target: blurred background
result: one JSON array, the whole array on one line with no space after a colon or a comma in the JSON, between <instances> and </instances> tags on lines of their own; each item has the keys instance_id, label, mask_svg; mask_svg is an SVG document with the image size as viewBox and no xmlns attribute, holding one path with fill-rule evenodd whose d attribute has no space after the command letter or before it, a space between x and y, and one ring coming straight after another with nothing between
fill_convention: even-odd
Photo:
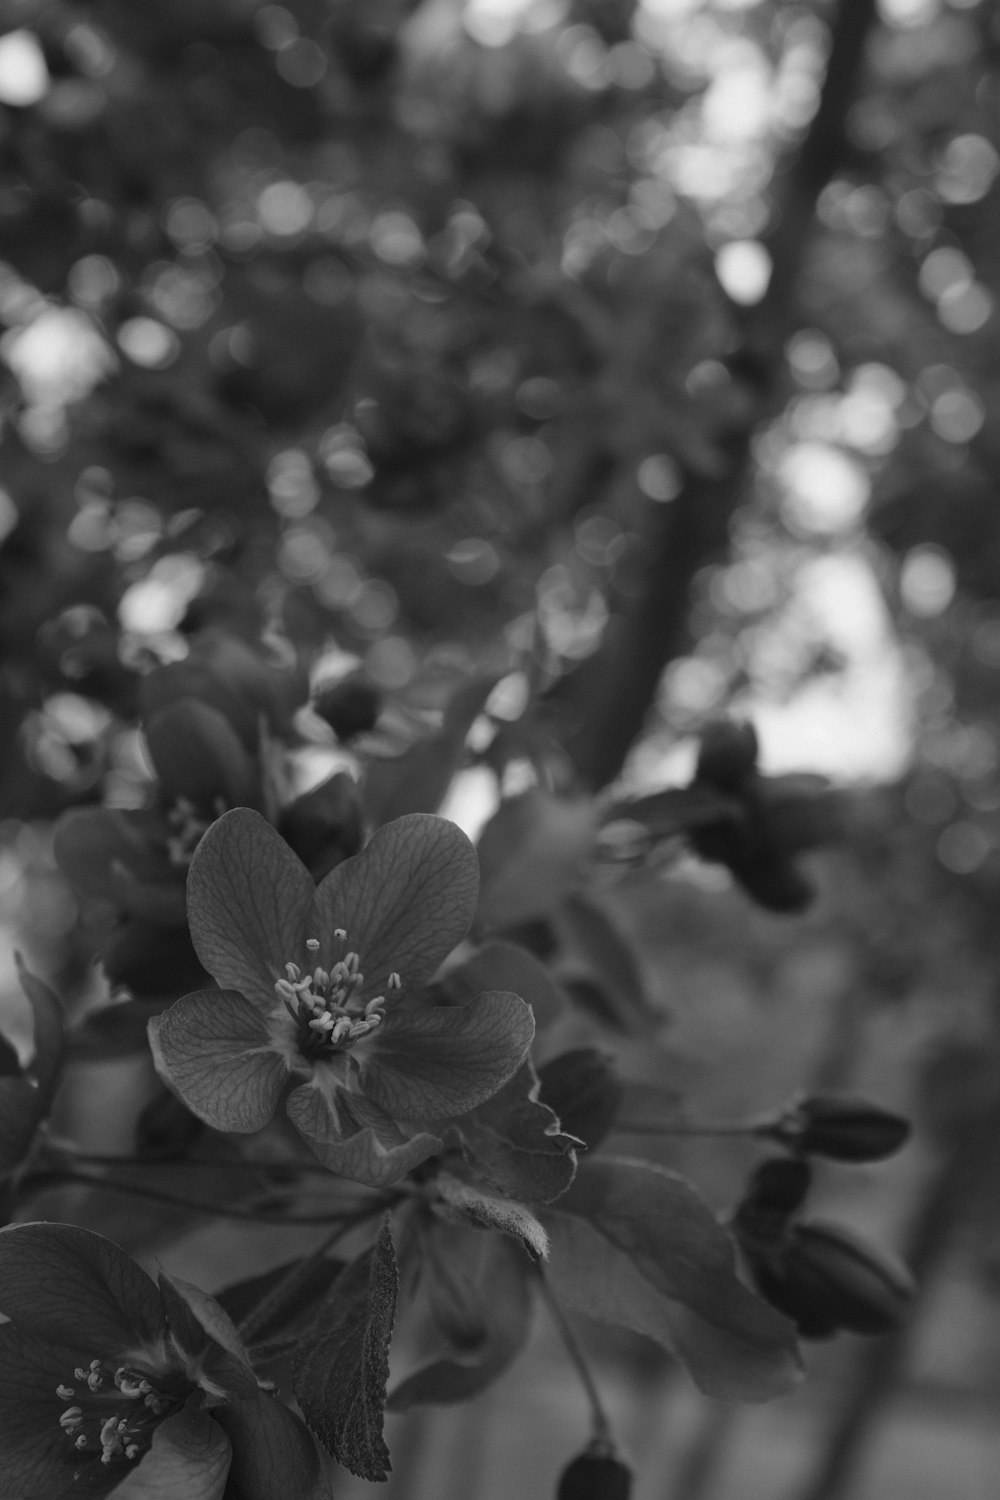
<instances>
[{"instance_id":1,"label":"blurred background","mask_svg":"<svg viewBox=\"0 0 1000 1500\"><path fill-rule=\"evenodd\" d=\"M800 1088L858 1090L914 1118L914 1141L895 1163L822 1173L817 1196L900 1249L921 1283L916 1313L900 1335L811 1346L802 1391L759 1410L712 1407L642 1341L582 1330L638 1471L636 1500L978 1500L996 1494L1000 1327L1000 1040L997 984L1000 876L1000 19L987 0L123 0L0 0L0 982L15 1033L23 1022L12 952L79 995L93 985L73 899L51 856L54 818L77 804L140 805L151 779L136 721L136 678L148 664L184 658L192 633L218 627L290 643L320 685L360 673L379 709L373 753L391 753L438 719L454 683L475 672L497 680L493 721L519 725L529 696L542 707L524 734L557 746L556 782L607 798L684 784L704 726L728 712L755 722L764 772L828 776L844 795L846 838L809 858L819 897L802 917L758 910L725 871L669 846L654 860L603 869L602 895L637 944L679 1086L708 1118L772 1108ZM542 1500L586 1434L585 1411L551 1332L540 1319L529 1354L472 1406L390 1419L399 1500ZM665 1152L722 1208L738 1194L753 1155L715 1140ZM474 736L444 810L476 834L498 794ZM190 1242L192 1274L223 1280L239 1247L217 1228ZM324 776L340 751L315 725L298 763L303 785Z\"/></svg>"}]
</instances>

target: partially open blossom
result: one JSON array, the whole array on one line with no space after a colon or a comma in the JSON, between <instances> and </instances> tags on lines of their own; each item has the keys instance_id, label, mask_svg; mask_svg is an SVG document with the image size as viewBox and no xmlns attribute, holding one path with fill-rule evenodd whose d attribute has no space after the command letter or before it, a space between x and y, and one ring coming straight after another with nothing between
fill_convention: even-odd
<instances>
[{"instance_id":1,"label":"partially open blossom","mask_svg":"<svg viewBox=\"0 0 1000 1500\"><path fill-rule=\"evenodd\" d=\"M101 1497L113 1491L124 1500L174 1495L185 1500L272 1500L279 1492L304 1500L331 1500L330 1465L301 1421L256 1379L233 1324L217 1303L196 1288L162 1275L157 1284L114 1243L90 1231L62 1224L33 1223L0 1231L0 1311L11 1320L0 1327L0 1466L5 1494L23 1500L61 1500L67 1496Z\"/></svg>"},{"instance_id":2,"label":"partially open blossom","mask_svg":"<svg viewBox=\"0 0 1000 1500\"><path fill-rule=\"evenodd\" d=\"M429 815L410 815L382 826L361 853L343 862L316 886L306 868L268 822L250 809L234 809L211 827L193 858L188 883L189 918L195 950L221 988L187 994L149 1025L156 1068L198 1117L219 1130L249 1132L265 1127L281 1108L321 1161L337 1173L376 1185L393 1181L443 1146L434 1124L464 1114L494 1094L512 1076L527 1054L534 1028L530 1008L514 993L491 990L462 1005L432 1005L420 991L471 925L479 889L475 849L454 823Z\"/></svg>"}]
</instances>

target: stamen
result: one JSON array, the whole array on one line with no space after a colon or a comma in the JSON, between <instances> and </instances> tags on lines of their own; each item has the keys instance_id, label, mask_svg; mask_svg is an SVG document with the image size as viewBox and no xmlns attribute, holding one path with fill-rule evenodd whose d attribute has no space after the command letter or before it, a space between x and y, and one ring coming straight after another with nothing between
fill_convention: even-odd
<instances>
[{"instance_id":1,"label":"stamen","mask_svg":"<svg viewBox=\"0 0 1000 1500\"><path fill-rule=\"evenodd\" d=\"M64 1401L69 1400L75 1396L75 1388L61 1383L56 1389L56 1394Z\"/></svg>"},{"instance_id":2,"label":"stamen","mask_svg":"<svg viewBox=\"0 0 1000 1500\"><path fill-rule=\"evenodd\" d=\"M60 1425L68 1431L73 1431L82 1423L83 1417L83 1412L81 1406L73 1406L64 1411L59 1418Z\"/></svg>"},{"instance_id":3,"label":"stamen","mask_svg":"<svg viewBox=\"0 0 1000 1500\"><path fill-rule=\"evenodd\" d=\"M387 986L390 990L400 990L402 987L401 977L397 971L392 971L388 977Z\"/></svg>"},{"instance_id":4,"label":"stamen","mask_svg":"<svg viewBox=\"0 0 1000 1500\"><path fill-rule=\"evenodd\" d=\"M311 952L318 952L320 949L320 941L315 938L307 938L305 941L306 948Z\"/></svg>"},{"instance_id":5,"label":"stamen","mask_svg":"<svg viewBox=\"0 0 1000 1500\"><path fill-rule=\"evenodd\" d=\"M345 929L341 928L336 928L333 935L336 940L342 943L346 942L347 938L347 933Z\"/></svg>"}]
</instances>

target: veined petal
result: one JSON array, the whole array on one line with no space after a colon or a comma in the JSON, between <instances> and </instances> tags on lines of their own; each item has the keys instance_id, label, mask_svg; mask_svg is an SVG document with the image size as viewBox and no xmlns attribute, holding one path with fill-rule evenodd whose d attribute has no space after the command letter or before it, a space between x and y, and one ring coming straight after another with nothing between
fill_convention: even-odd
<instances>
[{"instance_id":1,"label":"veined petal","mask_svg":"<svg viewBox=\"0 0 1000 1500\"><path fill-rule=\"evenodd\" d=\"M319 1069L313 1079L292 1091L285 1105L289 1119L322 1163L338 1175L376 1187L386 1186L398 1180L414 1167L442 1148L442 1140L424 1131L409 1139L378 1106L335 1085L326 1084Z\"/></svg>"},{"instance_id":2,"label":"veined petal","mask_svg":"<svg viewBox=\"0 0 1000 1500\"><path fill-rule=\"evenodd\" d=\"M161 1299L153 1281L116 1244L91 1231L64 1224L28 1222L0 1230L0 1310L15 1323L22 1334L76 1348L83 1345L94 1350L90 1357L113 1357L144 1346L159 1346L166 1327Z\"/></svg>"},{"instance_id":3,"label":"veined petal","mask_svg":"<svg viewBox=\"0 0 1000 1500\"><path fill-rule=\"evenodd\" d=\"M232 1454L229 1438L219 1425L204 1411L186 1409L166 1419L155 1429L149 1451L113 1493L121 1500L223 1500Z\"/></svg>"},{"instance_id":4,"label":"veined petal","mask_svg":"<svg viewBox=\"0 0 1000 1500\"><path fill-rule=\"evenodd\" d=\"M252 999L274 1001L274 981L284 975L286 963L298 961L304 949L314 885L305 867L265 818L248 808L234 808L207 829L194 855L187 880L188 912L193 943L200 961L223 988L237 990Z\"/></svg>"},{"instance_id":5,"label":"veined petal","mask_svg":"<svg viewBox=\"0 0 1000 1500\"><path fill-rule=\"evenodd\" d=\"M499 991L487 992L461 1006L425 1006L406 1004L387 1011L385 1021L366 1048L357 1048L361 1087L366 1095L395 1119L426 1120L464 1114L495 1094L524 1061L535 1033L531 1008L515 994Z\"/></svg>"},{"instance_id":6,"label":"veined petal","mask_svg":"<svg viewBox=\"0 0 1000 1500\"><path fill-rule=\"evenodd\" d=\"M61 1496L72 1481L74 1454L58 1419L65 1406L56 1393L56 1386L85 1358L97 1357L76 1343L68 1346L47 1343L8 1324L0 1327L0 1473L3 1477L4 1492L24 1500L51 1500L51 1496ZM110 1476L105 1491L88 1490L87 1494L106 1493L116 1481Z\"/></svg>"},{"instance_id":7,"label":"veined petal","mask_svg":"<svg viewBox=\"0 0 1000 1500\"><path fill-rule=\"evenodd\" d=\"M430 977L450 951L469 932L478 897L478 861L473 845L455 823L433 815L413 814L395 820L378 829L362 851L341 863L325 877L316 890L313 925L319 937L338 928L346 930L348 946L360 955L368 993L384 992L391 972L399 973L407 990L414 989Z\"/></svg>"},{"instance_id":8,"label":"veined petal","mask_svg":"<svg viewBox=\"0 0 1000 1500\"><path fill-rule=\"evenodd\" d=\"M154 1067L199 1118L219 1130L251 1132L262 1128L272 1119L289 1075L288 1066L274 1046L266 1015L258 1003L233 990L208 990L185 995L148 1024ZM279 1004L272 994L272 1007Z\"/></svg>"}]
</instances>

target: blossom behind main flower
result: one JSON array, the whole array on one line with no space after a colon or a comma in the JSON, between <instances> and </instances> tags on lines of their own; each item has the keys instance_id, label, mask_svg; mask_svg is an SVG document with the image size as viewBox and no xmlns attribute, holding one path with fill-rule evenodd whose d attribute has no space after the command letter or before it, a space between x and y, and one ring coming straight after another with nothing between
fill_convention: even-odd
<instances>
[{"instance_id":1,"label":"blossom behind main flower","mask_svg":"<svg viewBox=\"0 0 1000 1500\"><path fill-rule=\"evenodd\" d=\"M221 988L186 995L149 1025L156 1068L201 1120L222 1131L251 1132L268 1125L282 1104L290 1121L324 1164L342 1175L379 1186L394 1180L442 1147L433 1123L462 1115L493 1095L514 1073L527 1054L535 1029L530 1009L517 995L502 991L482 993L464 1005L431 1005L419 992L470 927L479 891L476 850L457 826L437 816L413 814L382 826L359 854L343 862L315 886L306 868L272 827L250 808L225 813L206 833L192 861L188 882L189 922L198 958Z\"/></svg>"}]
</instances>

